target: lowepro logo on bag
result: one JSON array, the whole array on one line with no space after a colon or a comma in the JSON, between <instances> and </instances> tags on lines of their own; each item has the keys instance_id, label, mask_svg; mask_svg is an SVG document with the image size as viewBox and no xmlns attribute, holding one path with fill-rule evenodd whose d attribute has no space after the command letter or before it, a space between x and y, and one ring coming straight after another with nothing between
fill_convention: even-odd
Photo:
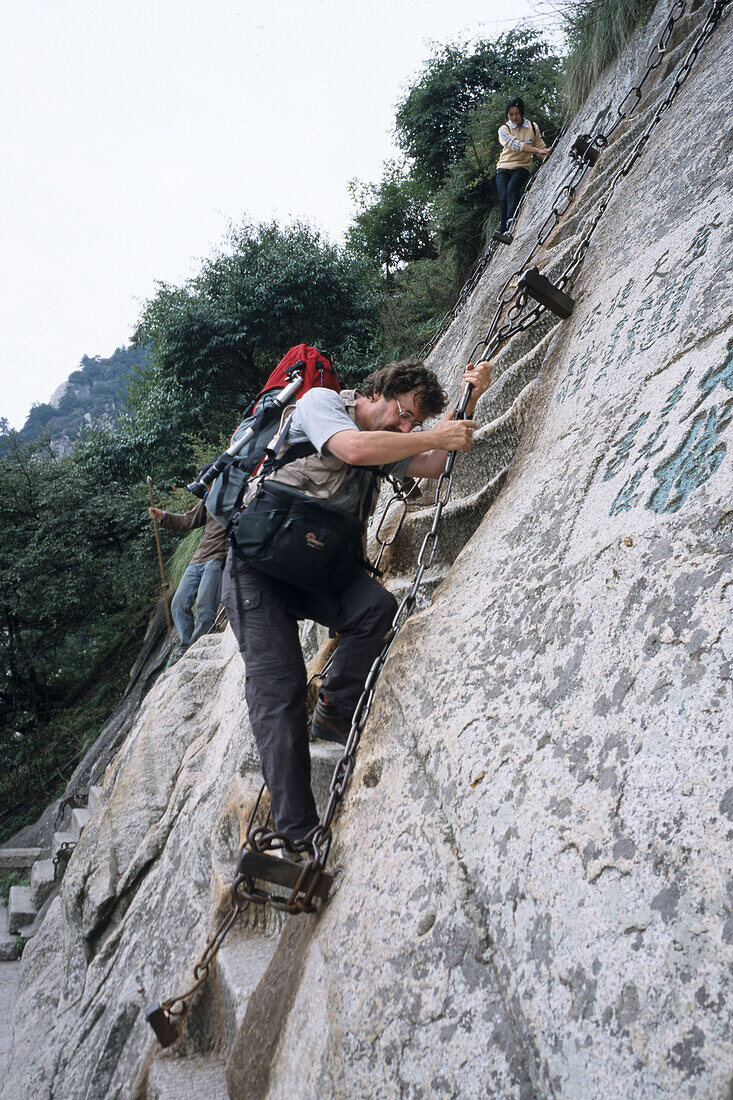
<instances>
[{"instance_id":1,"label":"lowepro logo on bag","mask_svg":"<svg viewBox=\"0 0 733 1100\"><path fill-rule=\"evenodd\" d=\"M311 549L322 550L325 544L319 540L313 532L308 532L305 536L305 540L307 544Z\"/></svg>"}]
</instances>

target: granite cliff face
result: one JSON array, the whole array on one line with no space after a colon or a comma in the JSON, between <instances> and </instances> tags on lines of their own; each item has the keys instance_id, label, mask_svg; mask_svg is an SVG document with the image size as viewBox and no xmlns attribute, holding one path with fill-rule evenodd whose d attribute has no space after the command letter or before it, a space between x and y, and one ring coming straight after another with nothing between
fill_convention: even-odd
<instances>
[{"instance_id":1,"label":"granite cliff face","mask_svg":"<svg viewBox=\"0 0 733 1100\"><path fill-rule=\"evenodd\" d=\"M462 456L424 606L403 628L381 680L349 793L338 820L333 897L318 917L247 916L231 934L176 1046L161 1054L144 1020L143 1007L182 988L223 907L236 851L261 780L243 701L243 668L230 632L205 638L155 686L105 779L105 794L71 861L60 893L24 956L12 1061L3 1098L334 1097L709 1098L727 1096L733 1074L731 1024L733 776L727 741L731 732L731 421L733 417L732 184L726 128L733 78L730 14L726 14L633 169L616 190L573 288L576 310L566 322L551 316L508 343L496 360L496 381L479 408L480 431L471 457ZM513 247L496 257L430 361L450 386L493 313L495 294L537 232L568 169L567 145L626 93L668 11L663 3L601 83L532 190ZM695 5L682 21L636 115L619 129L547 245L539 266L550 277L564 268L614 173L649 119L700 28L708 5ZM432 511L418 502L392 552L390 585L404 591ZM338 753L314 744L314 767L322 793ZM303 630L313 652L319 638Z\"/></svg>"}]
</instances>

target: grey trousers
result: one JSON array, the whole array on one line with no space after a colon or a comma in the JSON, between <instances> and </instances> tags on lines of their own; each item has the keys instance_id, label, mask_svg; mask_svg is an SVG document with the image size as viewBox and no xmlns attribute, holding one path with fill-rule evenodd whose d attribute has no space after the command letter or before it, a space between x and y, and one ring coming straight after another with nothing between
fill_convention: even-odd
<instances>
[{"instance_id":1,"label":"grey trousers","mask_svg":"<svg viewBox=\"0 0 733 1100\"><path fill-rule=\"evenodd\" d=\"M248 566L230 550L224 572L221 596L246 666L246 700L277 829L295 840L301 839L319 822L310 783L311 771L306 714L306 670L298 635L298 619L311 619L342 635L323 689L329 702L345 720L350 721L369 672L398 606L393 596L367 573L357 570L349 584L340 592L327 595L308 592L278 580Z\"/></svg>"}]
</instances>

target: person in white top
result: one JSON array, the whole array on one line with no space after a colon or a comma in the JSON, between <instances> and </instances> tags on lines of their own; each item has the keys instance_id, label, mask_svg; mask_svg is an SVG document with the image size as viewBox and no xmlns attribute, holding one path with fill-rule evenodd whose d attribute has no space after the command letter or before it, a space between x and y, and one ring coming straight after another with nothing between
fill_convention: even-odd
<instances>
[{"instance_id":1,"label":"person in white top","mask_svg":"<svg viewBox=\"0 0 733 1100\"><path fill-rule=\"evenodd\" d=\"M520 97L514 97L508 101L505 113L505 123L499 128L498 135L502 150L497 164L496 181L499 198L500 222L494 237L504 243L511 243L512 238L508 231L508 224L513 217L529 177L529 169L534 155L544 159L552 153L552 147L547 147L536 124L526 119L524 103Z\"/></svg>"}]
</instances>

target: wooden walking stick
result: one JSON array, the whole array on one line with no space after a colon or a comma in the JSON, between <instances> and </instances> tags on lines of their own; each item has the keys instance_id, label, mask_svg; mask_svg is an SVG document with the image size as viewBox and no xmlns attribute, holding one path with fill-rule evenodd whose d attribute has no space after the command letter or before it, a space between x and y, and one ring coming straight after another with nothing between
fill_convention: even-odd
<instances>
[{"instance_id":1,"label":"wooden walking stick","mask_svg":"<svg viewBox=\"0 0 733 1100\"><path fill-rule=\"evenodd\" d=\"M156 544L162 584L165 610L168 630L172 630L172 625L168 602L168 586L165 577L160 541L158 532L157 519L152 517L153 521ZM148 475L147 482L149 491L151 507L155 507L152 486L152 479Z\"/></svg>"}]
</instances>

